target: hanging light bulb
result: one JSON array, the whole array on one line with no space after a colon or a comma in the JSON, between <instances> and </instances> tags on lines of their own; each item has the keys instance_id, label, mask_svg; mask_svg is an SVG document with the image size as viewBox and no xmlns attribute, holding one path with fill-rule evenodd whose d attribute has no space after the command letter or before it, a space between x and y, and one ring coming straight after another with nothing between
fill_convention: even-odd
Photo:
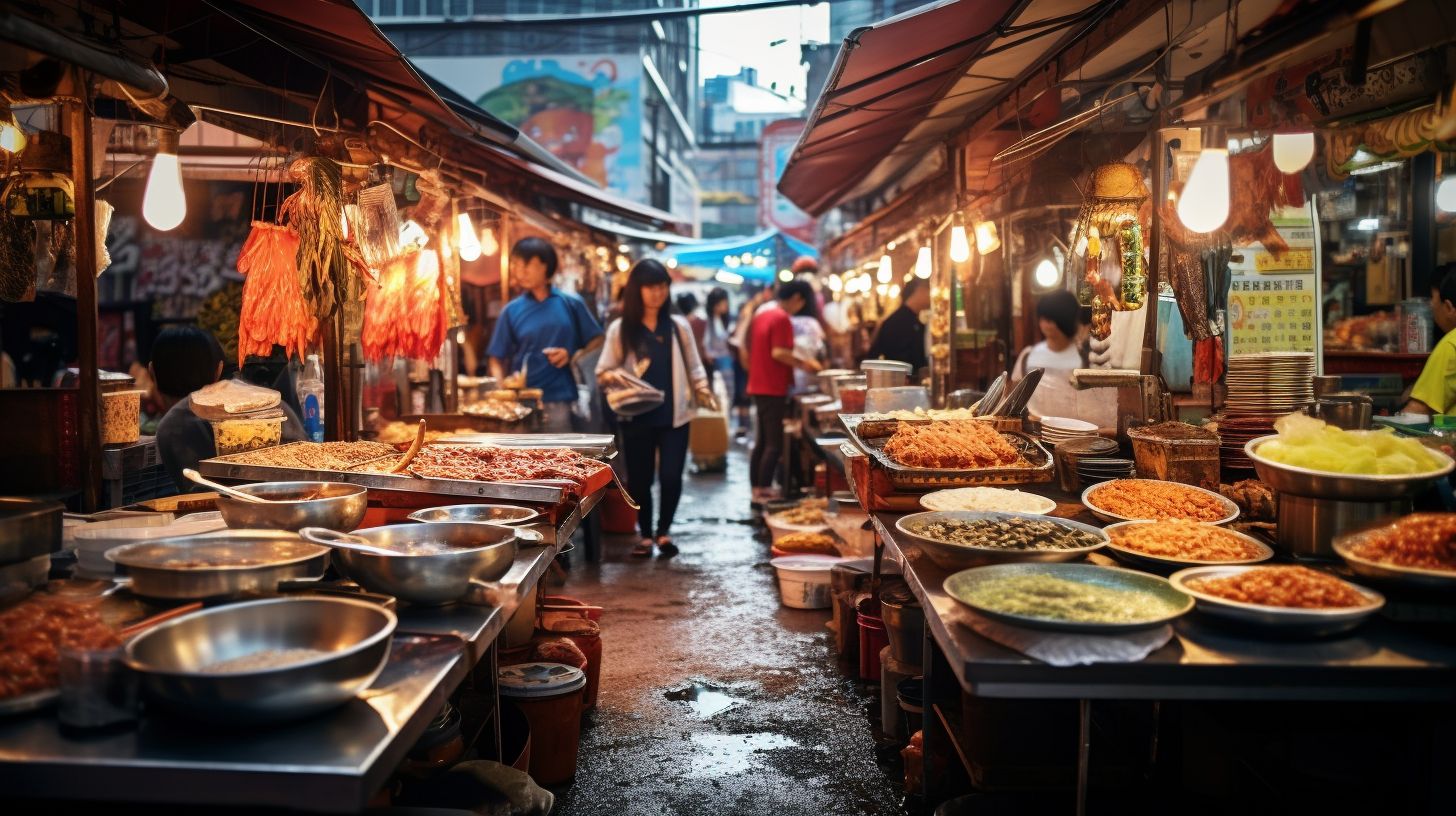
<instances>
[{"instance_id":1,"label":"hanging light bulb","mask_svg":"<svg viewBox=\"0 0 1456 816\"><path fill-rule=\"evenodd\" d=\"M414 220L406 220L401 226L399 240L402 248L412 244L417 248L423 248L428 242L428 235L420 225Z\"/></svg>"},{"instance_id":2,"label":"hanging light bulb","mask_svg":"<svg viewBox=\"0 0 1456 816\"><path fill-rule=\"evenodd\" d=\"M28 143L28 138L9 107L0 102L0 150L13 154L18 154L25 150Z\"/></svg>"},{"instance_id":3,"label":"hanging light bulb","mask_svg":"<svg viewBox=\"0 0 1456 816\"><path fill-rule=\"evenodd\" d=\"M955 263L964 263L970 259L971 250L966 229L961 220L961 216L957 215L951 230L949 257Z\"/></svg>"},{"instance_id":4,"label":"hanging light bulb","mask_svg":"<svg viewBox=\"0 0 1456 816\"><path fill-rule=\"evenodd\" d=\"M916 276L921 279L929 279L932 274L932 260L930 246L924 245L919 248L914 272Z\"/></svg>"},{"instance_id":5,"label":"hanging light bulb","mask_svg":"<svg viewBox=\"0 0 1456 816\"><path fill-rule=\"evenodd\" d=\"M901 291L901 287L897 284L892 284L889 288L888 296L893 299L899 298Z\"/></svg>"},{"instance_id":6,"label":"hanging light bulb","mask_svg":"<svg viewBox=\"0 0 1456 816\"><path fill-rule=\"evenodd\" d=\"M616 265L619 272L625 273L629 271L631 267L631 260L625 255L619 254L616 259Z\"/></svg>"},{"instance_id":7,"label":"hanging light bulb","mask_svg":"<svg viewBox=\"0 0 1456 816\"><path fill-rule=\"evenodd\" d=\"M794 278L792 271L788 269L783 269L779 271L778 276L779 280L786 283L792 281Z\"/></svg>"},{"instance_id":8,"label":"hanging light bulb","mask_svg":"<svg viewBox=\"0 0 1456 816\"><path fill-rule=\"evenodd\" d=\"M674 257L670 257L665 261L665 266L669 269L677 269L679 265L678 259Z\"/></svg>"},{"instance_id":9,"label":"hanging light bulb","mask_svg":"<svg viewBox=\"0 0 1456 816\"><path fill-rule=\"evenodd\" d=\"M1435 192L1435 205L1444 212L1456 212L1456 176L1448 176L1439 183Z\"/></svg>"},{"instance_id":10,"label":"hanging light bulb","mask_svg":"<svg viewBox=\"0 0 1456 816\"><path fill-rule=\"evenodd\" d=\"M891 257L887 254L882 254L878 264L878 268L876 278L879 283L887 285L893 276L893 271Z\"/></svg>"},{"instance_id":11,"label":"hanging light bulb","mask_svg":"<svg viewBox=\"0 0 1456 816\"><path fill-rule=\"evenodd\" d=\"M1190 230L1197 233L1210 233L1222 226L1230 214L1230 176L1227 143L1217 127L1204 130L1205 142L1177 204L1177 211L1180 221Z\"/></svg>"},{"instance_id":12,"label":"hanging light bulb","mask_svg":"<svg viewBox=\"0 0 1456 816\"><path fill-rule=\"evenodd\" d=\"M499 243L491 226L486 226L481 229L480 238L481 250L482 254L488 256L497 254L499 251Z\"/></svg>"},{"instance_id":13,"label":"hanging light bulb","mask_svg":"<svg viewBox=\"0 0 1456 816\"><path fill-rule=\"evenodd\" d=\"M838 276L832 275L827 278L826 284L832 292L840 292L843 288L843 284L841 280Z\"/></svg>"},{"instance_id":14,"label":"hanging light bulb","mask_svg":"<svg viewBox=\"0 0 1456 816\"><path fill-rule=\"evenodd\" d=\"M858 282L858 291L863 292L868 292L872 284L871 276L867 272L862 274L857 278Z\"/></svg>"},{"instance_id":15,"label":"hanging light bulb","mask_svg":"<svg viewBox=\"0 0 1456 816\"><path fill-rule=\"evenodd\" d=\"M975 226L976 247L979 254L986 255L999 249L1001 244L995 223L989 220L979 221Z\"/></svg>"},{"instance_id":16,"label":"hanging light bulb","mask_svg":"<svg viewBox=\"0 0 1456 816\"><path fill-rule=\"evenodd\" d=\"M1278 169L1285 174L1294 174L1303 170L1313 158L1315 151L1315 137L1312 132L1301 133L1275 134L1272 139L1273 160Z\"/></svg>"},{"instance_id":17,"label":"hanging light bulb","mask_svg":"<svg viewBox=\"0 0 1456 816\"><path fill-rule=\"evenodd\" d=\"M725 256L724 265L729 268L738 268L741 263L740 259L736 256L730 256Z\"/></svg>"},{"instance_id":18,"label":"hanging light bulb","mask_svg":"<svg viewBox=\"0 0 1456 816\"><path fill-rule=\"evenodd\" d=\"M164 129L159 132L157 152L154 157L145 188L143 203L143 215L149 225L159 231L168 231L178 226L185 218L187 210L179 160L177 154L180 134L176 131Z\"/></svg>"},{"instance_id":19,"label":"hanging light bulb","mask_svg":"<svg viewBox=\"0 0 1456 816\"><path fill-rule=\"evenodd\" d=\"M876 286L875 290L878 296L882 298L887 297L889 288L887 284L880 283Z\"/></svg>"},{"instance_id":20,"label":"hanging light bulb","mask_svg":"<svg viewBox=\"0 0 1456 816\"><path fill-rule=\"evenodd\" d=\"M1057 284L1060 279L1061 274L1054 262L1048 258L1042 258L1035 267L1033 275L1034 282L1037 287L1043 289L1049 289Z\"/></svg>"},{"instance_id":21,"label":"hanging light bulb","mask_svg":"<svg viewBox=\"0 0 1456 816\"><path fill-rule=\"evenodd\" d=\"M460 212L457 216L457 233L458 249L461 260L468 262L476 261L482 255L482 247L468 212Z\"/></svg>"}]
</instances>

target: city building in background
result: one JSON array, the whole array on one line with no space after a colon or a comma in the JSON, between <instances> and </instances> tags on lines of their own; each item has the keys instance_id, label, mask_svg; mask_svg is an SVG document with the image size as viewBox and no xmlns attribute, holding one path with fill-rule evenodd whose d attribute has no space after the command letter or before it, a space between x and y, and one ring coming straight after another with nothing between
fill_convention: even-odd
<instances>
[{"instance_id":1,"label":"city building in background","mask_svg":"<svg viewBox=\"0 0 1456 816\"><path fill-rule=\"evenodd\" d=\"M634 10L697 6L694 0L362 0L360 6L420 69L462 96L514 125L564 161L613 192L676 214L695 224L699 193L693 164L696 136L690 120L698 108L697 21L691 16L656 20L581 23L582 17ZM501 18L544 17L527 23L502 22Z\"/></svg>"},{"instance_id":2,"label":"city building in background","mask_svg":"<svg viewBox=\"0 0 1456 816\"><path fill-rule=\"evenodd\" d=\"M705 81L702 93L701 130L698 139L699 149L696 162L701 190L702 234L704 238L747 235L771 225L764 199L765 191L776 198L777 170L766 184L763 177L762 144L765 130L784 120L801 122L803 103L778 90L759 86L757 71L746 67L736 75L711 77ZM787 146L792 149L792 137Z\"/></svg>"}]
</instances>

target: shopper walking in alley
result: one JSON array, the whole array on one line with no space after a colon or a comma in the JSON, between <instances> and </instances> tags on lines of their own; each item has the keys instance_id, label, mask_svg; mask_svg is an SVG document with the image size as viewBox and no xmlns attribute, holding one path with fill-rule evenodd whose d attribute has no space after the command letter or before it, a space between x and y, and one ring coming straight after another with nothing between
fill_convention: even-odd
<instances>
[{"instance_id":1,"label":"shopper walking in alley","mask_svg":"<svg viewBox=\"0 0 1456 816\"><path fill-rule=\"evenodd\" d=\"M525 290L503 308L487 350L491 375L503 383L509 374L526 371L525 387L542 390L544 431L548 433L572 432L573 428L572 406L579 396L572 366L577 359L601 346L603 339L602 329L582 300L550 285L559 263L551 243L539 237L528 237L516 243L511 252L509 270L511 282Z\"/></svg>"},{"instance_id":2,"label":"shopper walking in alley","mask_svg":"<svg viewBox=\"0 0 1456 816\"><path fill-rule=\"evenodd\" d=\"M641 540L631 554L636 557L651 557L655 546L664 557L678 553L669 531L680 499L689 440L689 426L696 403L715 410L717 406L688 320L672 314L670 304L670 274L660 262L647 258L632 269L622 295L622 317L609 325L596 372L603 389L627 387L629 376L637 378L666 395L661 404L635 416L619 416L629 492L639 505L638 524ZM652 486L655 479L661 489L656 526L653 522Z\"/></svg>"},{"instance_id":3,"label":"shopper walking in alley","mask_svg":"<svg viewBox=\"0 0 1456 816\"><path fill-rule=\"evenodd\" d=\"M751 457L752 503L760 504L775 497L773 482L781 459L787 401L796 368L815 373L821 367L816 359L795 356L795 336L792 318L810 308L814 294L807 280L793 280L780 285L776 293L777 308L765 309L754 316L746 337L749 375L747 392L752 398L757 415L757 434Z\"/></svg>"},{"instance_id":4,"label":"shopper walking in alley","mask_svg":"<svg viewBox=\"0 0 1456 816\"><path fill-rule=\"evenodd\" d=\"M710 369L710 375L715 372L720 377L724 387L724 392L731 395L734 391L733 360L730 342L732 331L729 320L730 308L729 293L721 287L716 287L709 292L706 302L707 323L704 344L706 355L705 363Z\"/></svg>"}]
</instances>

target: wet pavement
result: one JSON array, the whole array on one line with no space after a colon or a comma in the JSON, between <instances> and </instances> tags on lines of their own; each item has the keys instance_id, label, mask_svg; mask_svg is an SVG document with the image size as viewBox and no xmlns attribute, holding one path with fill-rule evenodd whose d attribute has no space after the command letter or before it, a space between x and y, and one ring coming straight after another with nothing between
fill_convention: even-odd
<instances>
[{"instance_id":1,"label":"wet pavement","mask_svg":"<svg viewBox=\"0 0 1456 816\"><path fill-rule=\"evenodd\" d=\"M557 815L618 814L826 816L905 813L898 758L893 749L876 749L877 687L864 688L835 659L827 612L790 610L779 605L766 531L756 531L751 521L743 450L734 448L728 475L690 475L672 533L682 552L674 559L634 560L627 555L636 537L608 536L602 564L573 563L563 593L604 607L602 674L598 709L588 716L574 785L558 789Z\"/></svg>"}]
</instances>

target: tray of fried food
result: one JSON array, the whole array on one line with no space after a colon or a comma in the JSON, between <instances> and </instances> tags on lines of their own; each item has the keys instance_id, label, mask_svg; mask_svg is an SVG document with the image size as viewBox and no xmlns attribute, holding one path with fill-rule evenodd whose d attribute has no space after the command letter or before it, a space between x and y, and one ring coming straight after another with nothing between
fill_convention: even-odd
<instances>
[{"instance_id":1,"label":"tray of fried food","mask_svg":"<svg viewBox=\"0 0 1456 816\"><path fill-rule=\"evenodd\" d=\"M863 448L886 471L896 489L928 489L959 486L1025 484L1050 481L1053 475L1052 457L1037 441L1020 432L996 430L980 420L949 420L924 423L902 422L891 435L861 440Z\"/></svg>"},{"instance_id":2,"label":"tray of fried food","mask_svg":"<svg viewBox=\"0 0 1456 816\"><path fill-rule=\"evenodd\" d=\"M863 442L893 435L903 423L922 425L951 422L977 422L1000 428L1000 421L1006 419L995 417L973 417L967 409L918 409L912 410L900 410L881 413L841 414L841 422L849 433ZM1020 423L1019 418L1014 425L1019 429Z\"/></svg>"}]
</instances>

